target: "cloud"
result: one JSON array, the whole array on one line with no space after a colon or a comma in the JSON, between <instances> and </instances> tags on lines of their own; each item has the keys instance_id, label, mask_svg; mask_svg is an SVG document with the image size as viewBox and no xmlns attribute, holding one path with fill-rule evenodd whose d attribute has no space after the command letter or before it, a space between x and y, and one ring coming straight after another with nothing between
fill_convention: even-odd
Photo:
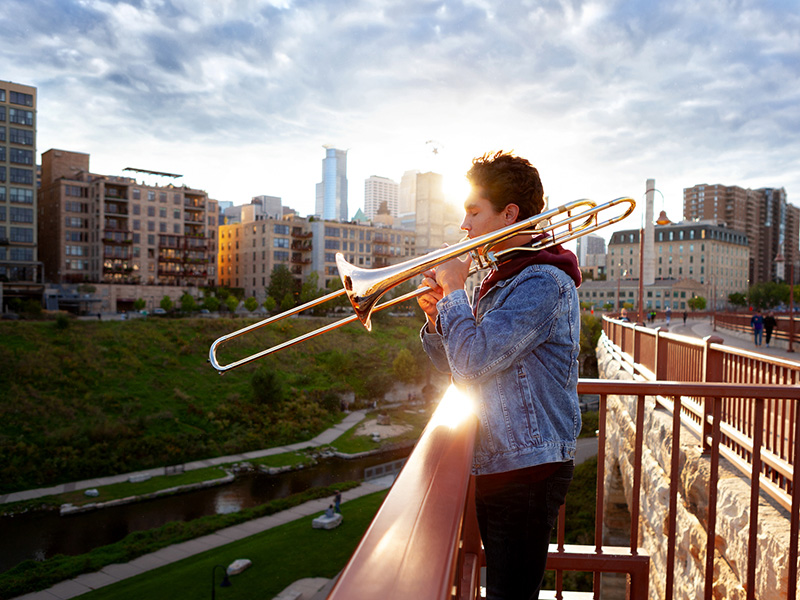
<instances>
[{"instance_id":1,"label":"cloud","mask_svg":"<svg viewBox=\"0 0 800 600\"><path fill-rule=\"evenodd\" d=\"M248 151L271 159L273 165L292 163L310 169L302 185L311 188L319 176L320 144L331 142L351 147L351 198L357 198L363 167L397 178L425 153L424 140L441 139L456 164L491 147L513 147L540 158L554 174L555 189L564 195L580 194L574 170L585 174L586 185L626 186L662 172L674 200L704 171L732 186L764 180L798 190L800 179L791 166L800 149L800 88L800 15L796 3L748 0L606 1L561 0L503 3L481 0L383 2L364 0L343 4L329 0L218 0L210 3L191 0L6 0L0 22L0 63L9 66L3 77L39 86L41 139L60 147L81 144L94 155L130 152L179 155L213 156L215 147L229 176L214 183L190 182L202 187L239 190L240 200L270 189L243 190L260 186L291 187L288 167L255 179L235 163L237 153Z\"/></svg>"}]
</instances>

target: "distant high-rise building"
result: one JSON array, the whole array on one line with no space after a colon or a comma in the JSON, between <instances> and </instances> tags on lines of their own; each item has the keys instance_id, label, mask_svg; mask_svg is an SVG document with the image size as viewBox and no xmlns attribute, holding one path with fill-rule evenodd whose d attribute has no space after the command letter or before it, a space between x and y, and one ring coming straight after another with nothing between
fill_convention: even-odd
<instances>
[{"instance_id":1,"label":"distant high-rise building","mask_svg":"<svg viewBox=\"0 0 800 600\"><path fill-rule=\"evenodd\" d=\"M381 207L382 203L386 203L387 213L393 217L398 217L398 199L399 185L394 181L387 178L374 175L365 180L365 204L364 213L369 220L373 220Z\"/></svg>"},{"instance_id":2,"label":"distant high-rise building","mask_svg":"<svg viewBox=\"0 0 800 600\"><path fill-rule=\"evenodd\" d=\"M407 228L414 229L414 214L416 210L416 191L417 177L420 171L414 170L409 170L404 173L399 184L398 195L398 215L403 223L402 227Z\"/></svg>"},{"instance_id":3,"label":"distant high-rise building","mask_svg":"<svg viewBox=\"0 0 800 600\"><path fill-rule=\"evenodd\" d=\"M38 254L37 214L36 129L37 89L33 87L0 80L0 278L4 283L2 297L4 307L12 297L22 298L41 297L43 276Z\"/></svg>"},{"instance_id":4,"label":"distant high-rise building","mask_svg":"<svg viewBox=\"0 0 800 600\"><path fill-rule=\"evenodd\" d=\"M590 234L577 239L577 254L580 268L584 272L590 272L592 277L597 277L605 273L606 265L606 246L604 238L595 234Z\"/></svg>"},{"instance_id":5,"label":"distant high-rise building","mask_svg":"<svg viewBox=\"0 0 800 600\"><path fill-rule=\"evenodd\" d=\"M774 280L779 276L775 259L781 252L786 260L786 265L798 266L798 225L800 221L800 209L787 203L787 196L784 189L764 188L754 190L733 186L700 184L684 190L684 218L688 220L703 219L724 222L728 228L746 233L750 251L748 275L750 285ZM725 265L717 265L717 269L726 269Z\"/></svg>"},{"instance_id":6,"label":"distant high-rise building","mask_svg":"<svg viewBox=\"0 0 800 600\"><path fill-rule=\"evenodd\" d=\"M347 151L336 149L330 146L325 146L326 156L322 165L322 181L316 185L316 215L326 220L348 221Z\"/></svg>"},{"instance_id":7,"label":"distant high-rise building","mask_svg":"<svg viewBox=\"0 0 800 600\"><path fill-rule=\"evenodd\" d=\"M463 233L460 229L460 214L450 206L446 204L443 189L443 178L441 174L430 172L416 175L416 215L415 226L417 251L421 254L440 248L444 243L453 244L463 237Z\"/></svg>"}]
</instances>

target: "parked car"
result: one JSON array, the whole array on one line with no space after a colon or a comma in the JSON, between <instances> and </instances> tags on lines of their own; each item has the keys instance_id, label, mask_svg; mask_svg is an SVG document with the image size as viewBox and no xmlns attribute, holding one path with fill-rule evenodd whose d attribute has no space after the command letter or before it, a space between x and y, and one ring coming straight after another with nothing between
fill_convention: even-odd
<instances>
[{"instance_id":1,"label":"parked car","mask_svg":"<svg viewBox=\"0 0 800 600\"><path fill-rule=\"evenodd\" d=\"M153 310L153 314L158 315L163 315L167 314L167 311L165 309L158 307L154 309Z\"/></svg>"}]
</instances>

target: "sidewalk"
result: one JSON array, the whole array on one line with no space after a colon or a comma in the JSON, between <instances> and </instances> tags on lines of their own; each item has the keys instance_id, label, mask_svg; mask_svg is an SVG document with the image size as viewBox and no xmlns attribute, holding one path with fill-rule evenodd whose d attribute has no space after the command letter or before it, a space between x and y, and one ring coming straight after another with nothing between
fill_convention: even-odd
<instances>
[{"instance_id":1,"label":"sidewalk","mask_svg":"<svg viewBox=\"0 0 800 600\"><path fill-rule=\"evenodd\" d=\"M163 548L155 552L141 556L128 563L109 565L97 572L80 575L74 579L63 581L48 589L20 596L15 600L66 600L183 559L233 542L295 520L324 512L330 502L329 497L308 502L284 511L219 530L212 534ZM343 502L389 488L394 481L394 475L389 475L382 478L364 482L358 487L341 493ZM303 580L296 585L307 584L317 588L308 591L314 593L327 582Z\"/></svg>"},{"instance_id":2,"label":"sidewalk","mask_svg":"<svg viewBox=\"0 0 800 600\"><path fill-rule=\"evenodd\" d=\"M722 338L725 345L750 351L756 353L793 362L800 363L800 346L793 354L786 350L787 342L774 340L771 347L767 348L764 341L761 346L756 346L752 335L717 327L715 332L709 318L697 319L688 318L685 326L681 317L673 318L668 327L664 320L646 324L651 329L659 327L672 333L689 337L702 338L713 335Z\"/></svg>"},{"instance_id":3,"label":"sidewalk","mask_svg":"<svg viewBox=\"0 0 800 600\"><path fill-rule=\"evenodd\" d=\"M365 418L366 410L358 410L350 413L338 424L324 431L310 440L293 444L239 454L191 462L184 465L186 471L224 464L246 461L271 455L328 445L352 427ZM22 491L0 496L0 504L32 499L76 490L87 489L117 483L126 482L131 476L142 475L158 476L163 475L163 468L153 468L133 473L121 474L76 482L71 482L47 488L42 488Z\"/></svg>"}]
</instances>

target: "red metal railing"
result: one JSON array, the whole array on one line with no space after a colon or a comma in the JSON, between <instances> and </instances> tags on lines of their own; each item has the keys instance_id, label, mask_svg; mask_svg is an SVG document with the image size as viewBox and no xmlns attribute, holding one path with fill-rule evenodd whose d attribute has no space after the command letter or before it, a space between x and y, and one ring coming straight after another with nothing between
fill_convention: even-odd
<instances>
[{"instance_id":1,"label":"red metal railing","mask_svg":"<svg viewBox=\"0 0 800 600\"><path fill-rule=\"evenodd\" d=\"M722 345L720 338L712 337L701 340L604 318L603 325L606 339L601 341L639 376L649 380L712 382L797 386L800 381L800 363L776 358ZM795 450L792 442L798 423L788 399L766 399L764 421L757 429L753 406L745 400L731 398L723 401L721 408L721 439L723 455L745 474L749 474L756 436L758 432L762 465L761 476L765 492L788 509L791 502L792 477L790 460ZM688 425L708 438L711 426L710 411L712 407L698 398L686 397L684 401L683 419Z\"/></svg>"},{"instance_id":2,"label":"red metal railing","mask_svg":"<svg viewBox=\"0 0 800 600\"><path fill-rule=\"evenodd\" d=\"M755 574L759 558L755 548L757 542L761 461L760 425L765 417L767 400L785 400L791 407L795 422L800 418L800 389L778 386L695 383L582 380L579 384L579 394L600 394L599 443L595 546L564 546L563 508L558 529L558 544L552 545L547 568L556 570L557 597L562 597L560 570L594 571L594 598L599 597L599 573L623 572L629 574L629 598L647 599L649 558L639 547L639 518L644 430L645 397L660 395L664 404L673 408L669 501L666 539L667 557L665 598L672 600L675 586L676 523L680 460L680 431L684 397L701 398L711 408L703 418L710 426L710 435L701 437L709 452L710 465L704 595L707 600L713 597L714 556L716 549L716 485L721 447L723 400L746 399L754 419L756 438L751 453L752 479L748 541L750 558L747 570L747 598L756 598ZM483 560L474 508L474 485L469 474L476 422L473 415L448 426L439 416L441 406L431 421L368 530L330 594L329 599L459 598L472 600L478 596L479 573ZM636 397L634 467L632 490L630 548L602 547L607 396L612 395ZM788 565L797 565L800 494L791 496ZM785 597L795 599L797 587L797 568L790 568ZM800 464L798 427L794 427L790 465ZM767 558L773 562L783 557Z\"/></svg>"},{"instance_id":3,"label":"red metal railing","mask_svg":"<svg viewBox=\"0 0 800 600\"><path fill-rule=\"evenodd\" d=\"M751 314L717 313L713 315L714 323L716 327L745 333L752 335ZM793 334L792 339L794 344L800 343L798 336L800 333L800 322L796 316L793 320L788 314L782 315L774 315L778 326L773 330L772 339L788 341L791 333Z\"/></svg>"}]
</instances>

